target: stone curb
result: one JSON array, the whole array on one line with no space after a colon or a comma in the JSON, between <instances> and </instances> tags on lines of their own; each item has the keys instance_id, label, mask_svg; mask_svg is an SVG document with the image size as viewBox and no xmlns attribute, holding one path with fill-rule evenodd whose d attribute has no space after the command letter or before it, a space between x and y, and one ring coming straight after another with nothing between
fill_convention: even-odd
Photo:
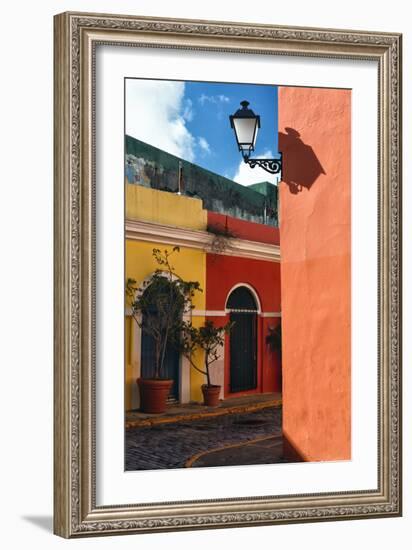
<instances>
[{"instance_id":1,"label":"stone curb","mask_svg":"<svg viewBox=\"0 0 412 550\"><path fill-rule=\"evenodd\" d=\"M200 458L206 455L226 450L240 447L249 446L259 442L264 441L271 439L282 436L267 435L269 436L261 436L250 440L244 441L237 443L233 443L203 451L197 453L191 457L186 461L185 466L187 468L193 467L193 464Z\"/></svg>"},{"instance_id":2,"label":"stone curb","mask_svg":"<svg viewBox=\"0 0 412 550\"><path fill-rule=\"evenodd\" d=\"M239 414L246 413L273 407L278 408L282 406L282 400L280 399L270 401L246 405L241 405L219 409L212 411L204 411L165 417L160 416L148 419L134 420L126 421L125 426L127 430L139 427L149 427L155 425L174 423L184 421L189 421L200 420L206 418L210 418L232 414Z\"/></svg>"}]
</instances>

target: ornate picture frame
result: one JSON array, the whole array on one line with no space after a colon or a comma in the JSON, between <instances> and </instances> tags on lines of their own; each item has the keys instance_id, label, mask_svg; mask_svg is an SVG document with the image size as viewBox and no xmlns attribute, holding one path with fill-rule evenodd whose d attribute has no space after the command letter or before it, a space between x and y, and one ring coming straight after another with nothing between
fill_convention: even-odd
<instances>
[{"instance_id":1,"label":"ornate picture frame","mask_svg":"<svg viewBox=\"0 0 412 550\"><path fill-rule=\"evenodd\" d=\"M55 242L54 401L54 533L67 538L87 536L170 531L378 517L401 516L401 153L401 34L287 27L267 25L81 13L64 13L55 16L54 40L55 56L55 155L54 176ZM96 448L96 269L96 195L98 188L96 181L96 48L101 45L156 49L232 53L351 61L368 60L377 63L378 134L376 138L378 195L377 230L378 329L376 357L377 389L377 487L334 492L242 496L234 498L198 498L160 502L141 502L137 493L135 504L101 504L97 503Z\"/></svg>"}]
</instances>

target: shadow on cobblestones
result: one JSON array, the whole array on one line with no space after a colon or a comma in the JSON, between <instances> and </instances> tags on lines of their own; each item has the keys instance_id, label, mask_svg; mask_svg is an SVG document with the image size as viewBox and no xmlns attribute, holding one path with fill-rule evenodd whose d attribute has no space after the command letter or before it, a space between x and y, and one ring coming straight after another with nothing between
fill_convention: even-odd
<instances>
[{"instance_id":1,"label":"shadow on cobblestones","mask_svg":"<svg viewBox=\"0 0 412 550\"><path fill-rule=\"evenodd\" d=\"M125 467L126 471L137 470L172 469L184 467L189 459L195 455L203 452L221 448L225 446L246 442L265 436L281 436L281 408L267 408L259 411L240 414L230 414L220 417L135 428L126 431L125 448L126 462ZM274 455L273 462L279 462L278 453ZM218 465L225 465L220 457ZM245 464L251 463L245 458ZM215 464L207 463L207 467ZM260 463L257 458L254 463Z\"/></svg>"}]
</instances>

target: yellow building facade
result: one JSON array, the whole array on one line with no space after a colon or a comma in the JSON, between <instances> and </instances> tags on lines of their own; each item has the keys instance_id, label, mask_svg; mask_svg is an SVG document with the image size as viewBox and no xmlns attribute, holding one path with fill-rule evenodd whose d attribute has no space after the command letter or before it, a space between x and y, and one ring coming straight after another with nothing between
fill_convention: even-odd
<instances>
[{"instance_id":1,"label":"yellow building facade","mask_svg":"<svg viewBox=\"0 0 412 550\"><path fill-rule=\"evenodd\" d=\"M205 318L206 252L200 247L187 245L181 246L180 239L182 232L191 235L205 231L207 226L207 211L203 209L201 200L151 188L126 183L126 231L125 254L125 279L134 279L139 287L159 268L152 254L154 248L171 251L177 244L181 248L171 256L171 262L177 274L185 280L199 282L203 292L196 292L192 302L193 308L187 315L191 316L193 325L198 326L203 325ZM125 409L130 410L139 408L139 394L136 381L141 373L142 330L131 316L130 310L126 304L125 329ZM204 376L192 367L186 358L179 357L179 403L202 400L201 385L205 382ZM191 358L199 368L203 368L203 358L200 353Z\"/></svg>"}]
</instances>

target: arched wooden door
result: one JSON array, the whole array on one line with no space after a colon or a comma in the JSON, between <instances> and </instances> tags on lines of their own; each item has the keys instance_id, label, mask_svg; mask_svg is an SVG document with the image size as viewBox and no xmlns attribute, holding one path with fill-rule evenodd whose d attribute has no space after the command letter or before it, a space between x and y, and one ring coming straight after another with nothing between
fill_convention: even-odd
<instances>
[{"instance_id":1,"label":"arched wooden door","mask_svg":"<svg viewBox=\"0 0 412 550\"><path fill-rule=\"evenodd\" d=\"M226 308L230 310L230 320L234 323L230 333L230 377L229 386L231 392L241 392L256 389L257 385L257 317L258 309L255 298L250 290L244 286L240 286L233 290L228 299Z\"/></svg>"}]
</instances>

